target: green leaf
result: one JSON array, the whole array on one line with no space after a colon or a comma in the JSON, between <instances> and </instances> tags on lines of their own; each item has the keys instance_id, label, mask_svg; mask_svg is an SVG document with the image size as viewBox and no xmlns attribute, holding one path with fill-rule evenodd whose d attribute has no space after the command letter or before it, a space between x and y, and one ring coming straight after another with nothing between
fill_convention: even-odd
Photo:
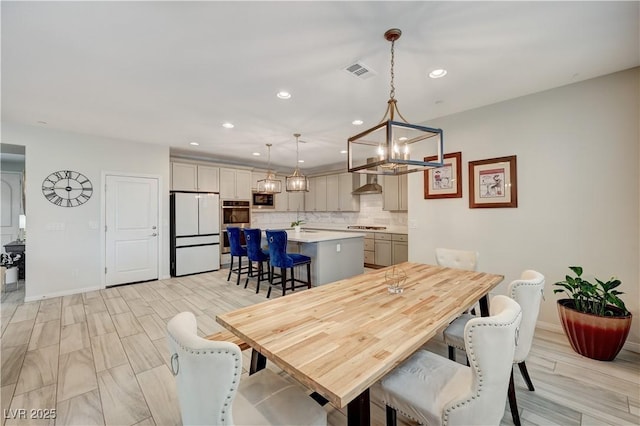
<instances>
[{"instance_id":1,"label":"green leaf","mask_svg":"<svg viewBox=\"0 0 640 426\"><path fill-rule=\"evenodd\" d=\"M570 266L569 269L573 271L578 277L582 275L583 269L582 267L578 266Z\"/></svg>"}]
</instances>

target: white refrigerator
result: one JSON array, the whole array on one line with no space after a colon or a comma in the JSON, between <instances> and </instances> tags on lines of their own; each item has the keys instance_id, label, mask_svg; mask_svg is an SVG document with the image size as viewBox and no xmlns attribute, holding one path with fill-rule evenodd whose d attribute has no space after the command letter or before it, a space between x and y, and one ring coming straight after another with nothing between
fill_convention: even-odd
<instances>
[{"instance_id":1,"label":"white refrigerator","mask_svg":"<svg viewBox=\"0 0 640 426\"><path fill-rule=\"evenodd\" d=\"M170 196L171 220L170 228L171 234L171 276L180 276L204 272L213 271L220 269L220 213L219 194L215 193L189 192L172 192Z\"/></svg>"}]
</instances>

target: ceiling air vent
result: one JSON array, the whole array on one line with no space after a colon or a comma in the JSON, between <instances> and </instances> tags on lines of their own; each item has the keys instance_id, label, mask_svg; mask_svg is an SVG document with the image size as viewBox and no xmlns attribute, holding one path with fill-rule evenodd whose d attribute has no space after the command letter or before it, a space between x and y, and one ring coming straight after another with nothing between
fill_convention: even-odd
<instances>
[{"instance_id":1,"label":"ceiling air vent","mask_svg":"<svg viewBox=\"0 0 640 426\"><path fill-rule=\"evenodd\" d=\"M345 68L345 72L346 71L356 77L362 79L367 79L376 75L377 73L369 67L361 62L359 61Z\"/></svg>"}]
</instances>

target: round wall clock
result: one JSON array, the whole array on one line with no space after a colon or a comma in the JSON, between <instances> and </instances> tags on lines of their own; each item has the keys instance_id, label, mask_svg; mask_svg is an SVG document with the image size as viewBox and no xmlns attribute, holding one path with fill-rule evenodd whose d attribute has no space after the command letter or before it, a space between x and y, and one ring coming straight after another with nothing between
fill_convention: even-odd
<instances>
[{"instance_id":1,"label":"round wall clock","mask_svg":"<svg viewBox=\"0 0 640 426\"><path fill-rule=\"evenodd\" d=\"M93 193L93 187L91 181L85 176L79 172L67 170L52 172L43 182L42 187L42 192L46 199L57 206L66 207L76 207L83 204L89 200Z\"/></svg>"}]
</instances>

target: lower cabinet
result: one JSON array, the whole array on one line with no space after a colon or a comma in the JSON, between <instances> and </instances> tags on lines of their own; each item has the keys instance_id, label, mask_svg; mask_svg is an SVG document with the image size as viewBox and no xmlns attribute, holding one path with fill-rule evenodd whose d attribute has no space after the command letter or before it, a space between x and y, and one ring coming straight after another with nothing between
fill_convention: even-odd
<instances>
[{"instance_id":1,"label":"lower cabinet","mask_svg":"<svg viewBox=\"0 0 640 426\"><path fill-rule=\"evenodd\" d=\"M367 233L364 242L364 262L369 266L388 266L404 262L408 260L408 234L374 233Z\"/></svg>"},{"instance_id":2,"label":"lower cabinet","mask_svg":"<svg viewBox=\"0 0 640 426\"><path fill-rule=\"evenodd\" d=\"M392 264L396 264L408 261L408 235L402 234L392 234Z\"/></svg>"},{"instance_id":3,"label":"lower cabinet","mask_svg":"<svg viewBox=\"0 0 640 426\"><path fill-rule=\"evenodd\" d=\"M379 266L388 266L392 264L392 249L391 234L381 233L376 233L374 241L375 254L374 256L375 260L375 264Z\"/></svg>"}]
</instances>

